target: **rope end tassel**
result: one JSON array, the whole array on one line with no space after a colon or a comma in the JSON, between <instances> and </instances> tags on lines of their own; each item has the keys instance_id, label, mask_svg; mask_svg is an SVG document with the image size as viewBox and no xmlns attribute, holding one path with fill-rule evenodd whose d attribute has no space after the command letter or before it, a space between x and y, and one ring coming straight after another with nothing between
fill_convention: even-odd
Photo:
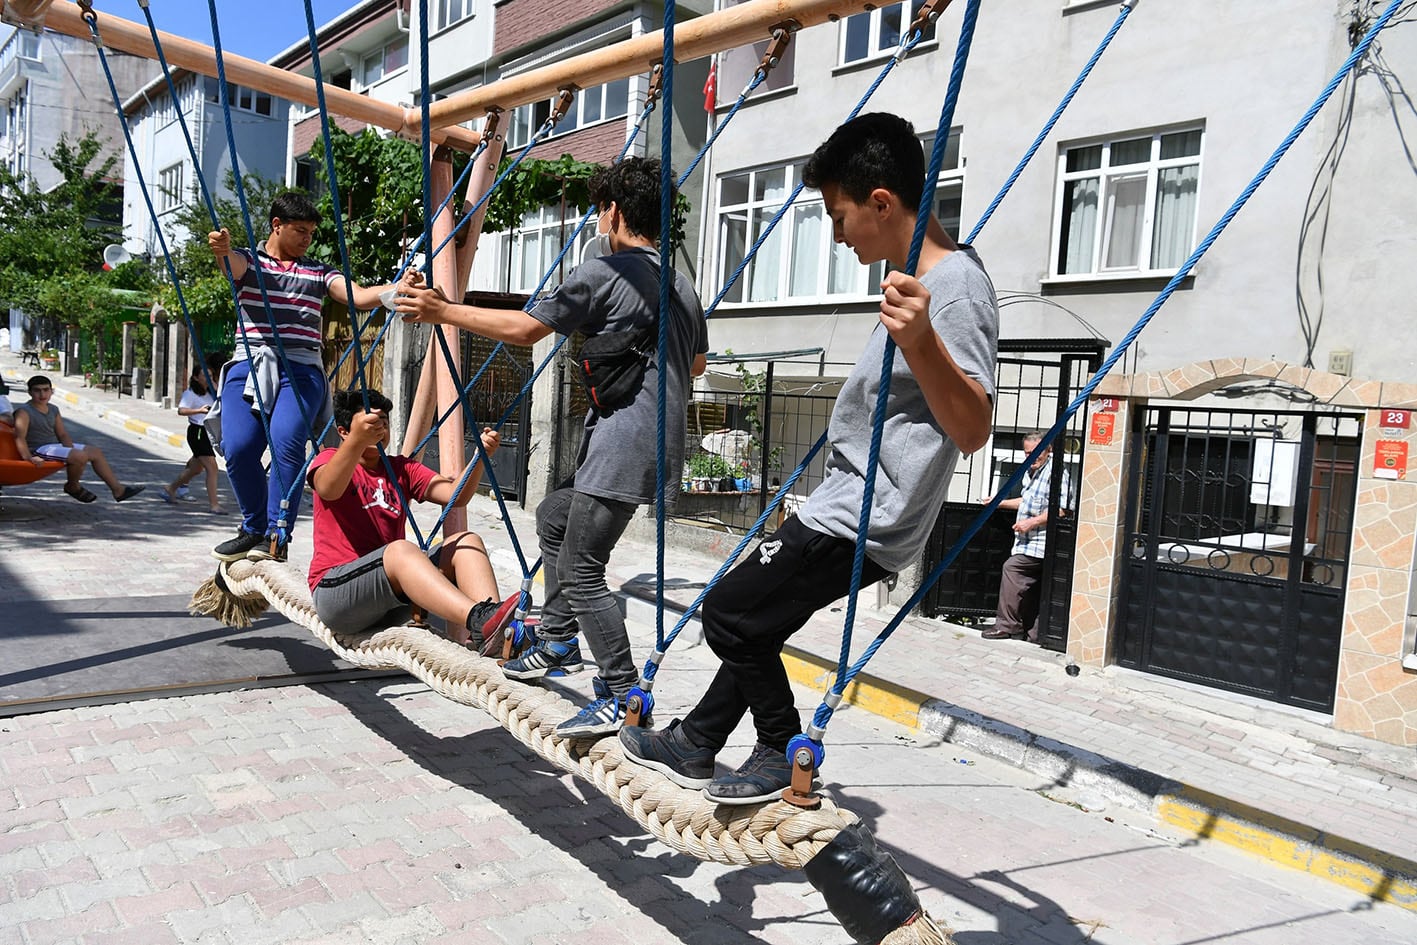
<instances>
[{"instance_id":1,"label":"rope end tassel","mask_svg":"<svg viewBox=\"0 0 1417 945\"><path fill-rule=\"evenodd\" d=\"M188 605L188 612L194 616L209 616L226 626L235 629L248 629L256 619L268 609L269 604L264 596L240 597L230 589L222 573L222 569L219 565L217 570L195 590Z\"/></svg>"},{"instance_id":2,"label":"rope end tassel","mask_svg":"<svg viewBox=\"0 0 1417 945\"><path fill-rule=\"evenodd\" d=\"M869 828L859 821L844 828L803 867L807 879L823 896L829 910L858 945L954 945L950 930L938 925L923 909L911 883L890 855L878 847Z\"/></svg>"}]
</instances>

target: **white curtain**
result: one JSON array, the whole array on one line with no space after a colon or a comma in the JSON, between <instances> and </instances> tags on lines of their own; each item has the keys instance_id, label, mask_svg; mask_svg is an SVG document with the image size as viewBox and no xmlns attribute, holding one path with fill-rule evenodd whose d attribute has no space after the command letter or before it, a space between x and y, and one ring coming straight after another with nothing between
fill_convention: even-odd
<instances>
[{"instance_id":1,"label":"white curtain","mask_svg":"<svg viewBox=\"0 0 1417 945\"><path fill-rule=\"evenodd\" d=\"M1097 217L1099 179L1092 178L1068 182L1065 188L1064 202L1066 241L1063 254L1064 262L1062 274L1093 272L1093 259L1094 239Z\"/></svg>"},{"instance_id":2,"label":"white curtain","mask_svg":"<svg viewBox=\"0 0 1417 945\"><path fill-rule=\"evenodd\" d=\"M781 297L780 287L783 263L784 226L792 221L788 218L779 223L755 255L750 271L749 301L775 301ZM756 242L780 207L787 193L783 171L760 172L756 178L755 197L766 202L764 207L753 213L752 239Z\"/></svg>"},{"instance_id":3,"label":"white curtain","mask_svg":"<svg viewBox=\"0 0 1417 945\"><path fill-rule=\"evenodd\" d=\"M793 250L790 274L789 295L793 297L813 297L820 293L820 275L823 246L823 205L794 206L792 222Z\"/></svg>"},{"instance_id":4,"label":"white curtain","mask_svg":"<svg viewBox=\"0 0 1417 945\"><path fill-rule=\"evenodd\" d=\"M861 266L853 251L844 244L834 243L832 249L828 290L832 294L860 294L859 284L861 273Z\"/></svg>"},{"instance_id":5,"label":"white curtain","mask_svg":"<svg viewBox=\"0 0 1417 945\"><path fill-rule=\"evenodd\" d=\"M1151 254L1151 267L1157 269L1175 269L1183 263L1193 248L1199 165L1162 169L1159 173Z\"/></svg>"},{"instance_id":6,"label":"white curtain","mask_svg":"<svg viewBox=\"0 0 1417 945\"><path fill-rule=\"evenodd\" d=\"M779 287L782 264L782 240L783 226L780 222L754 256L749 271L749 301L776 301L779 297ZM761 237L764 230L775 214L775 210L755 210L753 214L752 236L754 241Z\"/></svg>"},{"instance_id":7,"label":"white curtain","mask_svg":"<svg viewBox=\"0 0 1417 945\"><path fill-rule=\"evenodd\" d=\"M1146 188L1146 175L1111 177L1108 182L1104 239L1106 269L1139 269L1139 256Z\"/></svg>"}]
</instances>

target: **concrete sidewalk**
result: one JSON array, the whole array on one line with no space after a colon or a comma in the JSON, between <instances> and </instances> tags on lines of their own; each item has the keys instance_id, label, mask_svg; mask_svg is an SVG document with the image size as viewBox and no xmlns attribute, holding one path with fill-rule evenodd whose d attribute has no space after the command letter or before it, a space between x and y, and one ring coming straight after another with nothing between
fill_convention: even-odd
<instances>
[{"instance_id":1,"label":"concrete sidewalk","mask_svg":"<svg viewBox=\"0 0 1417 945\"><path fill-rule=\"evenodd\" d=\"M905 620L847 692L847 702L1073 788L1091 810L1115 806L1144 811L1161 823L1324 878L1371 897L1417 911L1417 752L1336 732L1324 716L1116 668L1067 676L1064 657L1021 641L986 641L974 630L913 616ZM737 539L678 525L666 551L667 629L713 574ZM179 446L183 421L174 411L55 376L63 404L143 436ZM634 522L611 562L611 585L621 588L633 617L654 626L654 519L641 517ZM820 614L794 637L786 659L792 677L826 692L839 654L845 608L838 606ZM502 576L517 566L489 503L473 503L471 527L484 531ZM873 609L874 593L861 594L852 651L859 654L893 615ZM535 558L533 510L512 509L512 524L526 553ZM678 691L672 649L655 690L683 703L697 694ZM0 352L0 369L13 386L29 375L13 354ZM832 764L830 724L827 765ZM22 385L11 399L24 400Z\"/></svg>"},{"instance_id":2,"label":"concrete sidewalk","mask_svg":"<svg viewBox=\"0 0 1417 945\"><path fill-rule=\"evenodd\" d=\"M1329 880L1373 898L1417 910L1417 760L1414 751L1334 731L1325 716L1113 667L1068 676L1066 657L1021 641L984 641L977 630L913 616L903 622L848 689L844 701L1075 789L1091 810L1114 805L1148 812L1160 823ZM817 615L791 642L785 657L791 677L827 693L841 649L845 601ZM677 541L666 556L666 632L722 562L684 551ZM894 615L868 607L873 594L861 594L851 650L854 661ZM615 578L652 626L655 592L654 575L622 568ZM616 551L616 561L654 562L654 546L632 534ZM657 688L674 686L672 647ZM831 723L825 738L830 766Z\"/></svg>"}]
</instances>

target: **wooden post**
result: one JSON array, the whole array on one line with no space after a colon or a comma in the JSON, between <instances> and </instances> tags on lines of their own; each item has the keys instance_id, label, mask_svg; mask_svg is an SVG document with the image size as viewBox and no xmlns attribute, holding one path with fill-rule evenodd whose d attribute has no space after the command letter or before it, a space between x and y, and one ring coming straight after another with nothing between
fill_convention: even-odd
<instances>
[{"instance_id":1,"label":"wooden post","mask_svg":"<svg viewBox=\"0 0 1417 945\"><path fill-rule=\"evenodd\" d=\"M444 355L442 346L435 337L428 356L434 360L434 376L436 380L438 416L448 415L439 429L439 469L445 474L458 475L465 465L464 432L465 419L458 403L458 387ZM456 290L457 272L456 249L451 243L431 259L433 284L444 291L449 298L460 301L462 296ZM430 164L432 206L440 206L452 190L453 176L451 152L441 146L435 151ZM432 245L426 248L430 253L450 237L455 223L453 208L445 206L432 221ZM459 330L439 324L434 331L446 341L454 366L461 365ZM445 518L444 535L466 530L466 509L453 508Z\"/></svg>"},{"instance_id":2,"label":"wooden post","mask_svg":"<svg viewBox=\"0 0 1417 945\"><path fill-rule=\"evenodd\" d=\"M490 115L482 131L483 137L489 137L485 151L477 158L477 164L470 174L462 212L466 213L489 189L496 178L497 169L503 153L505 138L494 117ZM489 199L468 222L462 244L458 247L457 264L459 298L465 293L488 206Z\"/></svg>"}]
</instances>

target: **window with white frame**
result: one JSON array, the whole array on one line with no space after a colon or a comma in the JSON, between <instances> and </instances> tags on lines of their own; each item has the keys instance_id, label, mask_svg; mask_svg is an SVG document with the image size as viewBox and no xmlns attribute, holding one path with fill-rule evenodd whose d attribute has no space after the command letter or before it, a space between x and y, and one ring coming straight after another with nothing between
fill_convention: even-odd
<instances>
[{"instance_id":1,"label":"window with white frame","mask_svg":"<svg viewBox=\"0 0 1417 945\"><path fill-rule=\"evenodd\" d=\"M273 112L273 101L270 93L260 92L253 89L232 84L228 84L228 100L231 107L265 116L271 116Z\"/></svg>"},{"instance_id":2,"label":"window with white frame","mask_svg":"<svg viewBox=\"0 0 1417 945\"><path fill-rule=\"evenodd\" d=\"M171 92L165 84L156 92L153 101L153 114L160 128L176 120L178 116ZM179 102L184 114L192 112L195 108L196 84L194 77L188 76L174 81Z\"/></svg>"},{"instance_id":3,"label":"window with white frame","mask_svg":"<svg viewBox=\"0 0 1417 945\"><path fill-rule=\"evenodd\" d=\"M1063 147L1059 160L1053 275L1058 276L1104 276L1175 272L1194 247L1203 128L1137 134L1096 143Z\"/></svg>"},{"instance_id":4,"label":"window with white frame","mask_svg":"<svg viewBox=\"0 0 1417 945\"><path fill-rule=\"evenodd\" d=\"M406 38L398 38L386 44L380 49L367 54L362 59L360 81L362 87L367 88L408 65L408 42Z\"/></svg>"},{"instance_id":5,"label":"window with white frame","mask_svg":"<svg viewBox=\"0 0 1417 945\"><path fill-rule=\"evenodd\" d=\"M474 0L434 0L429 5L432 18L432 27L434 31L443 29L473 15L474 11Z\"/></svg>"},{"instance_id":6,"label":"window with white frame","mask_svg":"<svg viewBox=\"0 0 1417 945\"><path fill-rule=\"evenodd\" d=\"M630 84L628 79L619 79L604 85L582 90L576 93L571 107L552 132L553 136L568 133L580 128L623 117L628 113ZM544 100L520 106L513 110L507 134L507 149L523 148L552 112L556 100Z\"/></svg>"},{"instance_id":7,"label":"window with white frame","mask_svg":"<svg viewBox=\"0 0 1417 945\"><path fill-rule=\"evenodd\" d=\"M183 186L183 166L180 162L160 171L158 177L158 191L157 208L159 213L167 212L182 206L184 201Z\"/></svg>"},{"instance_id":8,"label":"window with white frame","mask_svg":"<svg viewBox=\"0 0 1417 945\"><path fill-rule=\"evenodd\" d=\"M924 0L910 0L910 2L892 3L848 17L840 23L839 62L844 65L888 55L896 50L901 40L902 31L911 25ZM933 40L935 35L934 23L924 29L921 43Z\"/></svg>"},{"instance_id":9,"label":"window with white frame","mask_svg":"<svg viewBox=\"0 0 1417 945\"><path fill-rule=\"evenodd\" d=\"M723 299L724 303L808 302L843 297L863 298L876 295L887 268L884 260L863 267L850 247L834 242L831 224L819 192L807 188L776 225ZM721 288L733 275L801 179L802 163L723 175L718 182L718 284ZM952 132L935 195L935 212L952 235L958 230L964 173L959 158L959 132Z\"/></svg>"},{"instance_id":10,"label":"window with white frame","mask_svg":"<svg viewBox=\"0 0 1417 945\"><path fill-rule=\"evenodd\" d=\"M561 206L548 205L524 214L519 226L507 235L508 291L530 293L536 288L579 223L582 212L569 206L563 219ZM582 231L576 245L546 283L546 290L560 285L563 276L578 264L586 246L595 235L597 218L593 215Z\"/></svg>"}]
</instances>

